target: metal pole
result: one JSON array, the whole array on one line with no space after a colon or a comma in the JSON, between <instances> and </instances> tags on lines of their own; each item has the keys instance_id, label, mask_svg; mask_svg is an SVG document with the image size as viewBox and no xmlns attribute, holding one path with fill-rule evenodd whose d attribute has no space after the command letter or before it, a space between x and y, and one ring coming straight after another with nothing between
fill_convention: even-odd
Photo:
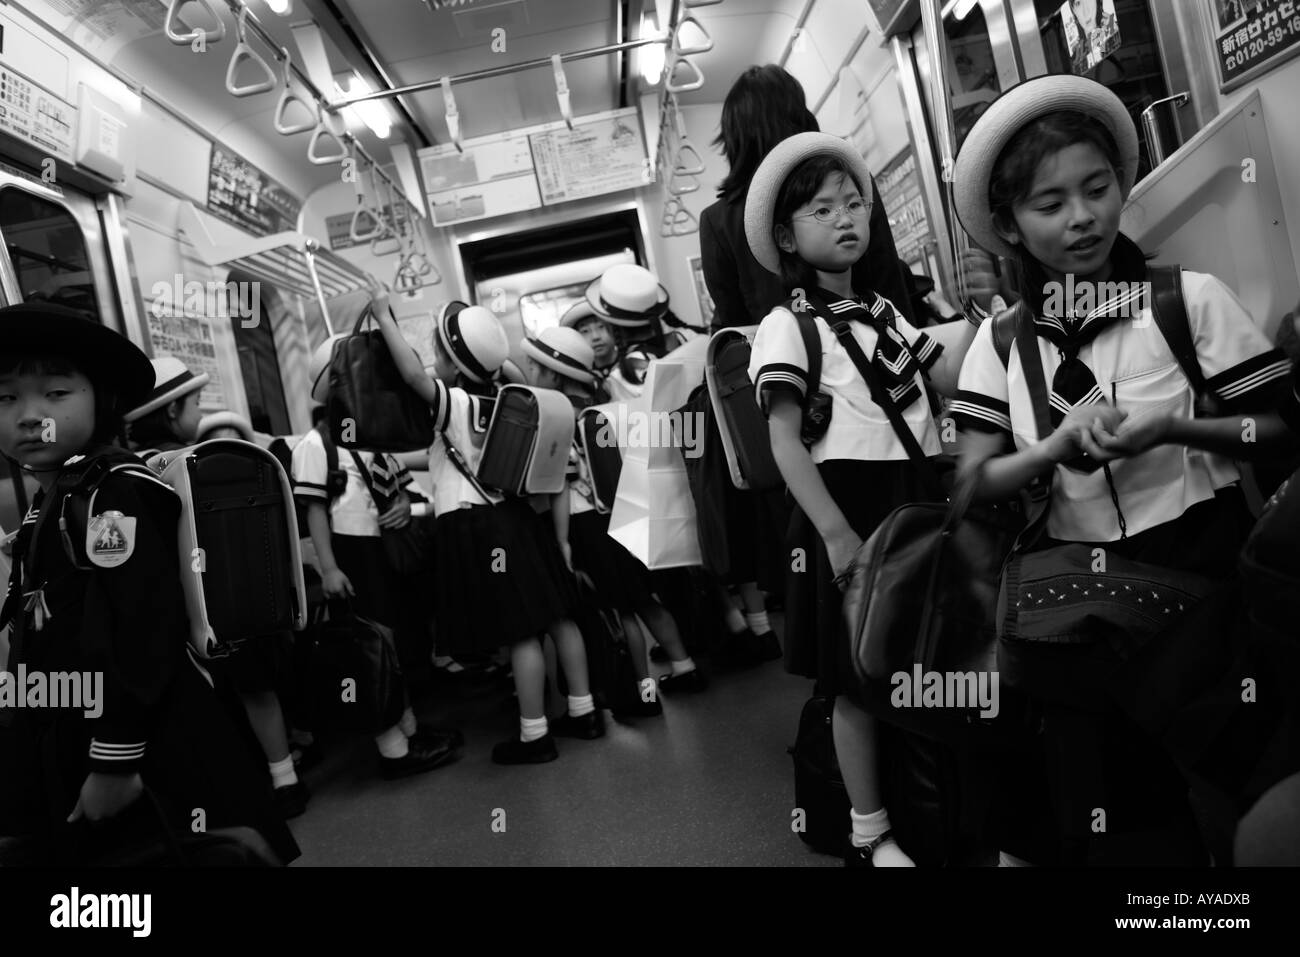
<instances>
[{"instance_id":1,"label":"metal pole","mask_svg":"<svg viewBox=\"0 0 1300 957\"><path fill-rule=\"evenodd\" d=\"M932 115L939 154L942 188L948 211L953 211L952 191L954 136L951 118L950 92L940 0L921 0L922 20L930 68ZM959 255L969 247L964 232L955 221L950 234L953 247L955 277L962 300L966 297Z\"/></svg>"},{"instance_id":2,"label":"metal pole","mask_svg":"<svg viewBox=\"0 0 1300 957\"><path fill-rule=\"evenodd\" d=\"M327 337L334 334L326 298L318 276L315 261L315 243L309 240L304 244L303 253L308 272L315 291L318 303L322 313L322 318L327 330Z\"/></svg>"},{"instance_id":3,"label":"metal pole","mask_svg":"<svg viewBox=\"0 0 1300 957\"><path fill-rule=\"evenodd\" d=\"M451 77L450 81L453 86L468 82L540 68L548 68L552 65L549 56L532 60L485 69ZM436 88L442 84L440 78L395 88L351 97L326 105L326 109L333 111L362 102L393 97ZM561 54L561 62L567 62L612 54L652 44L668 42L668 37L638 39L570 53Z\"/></svg>"}]
</instances>

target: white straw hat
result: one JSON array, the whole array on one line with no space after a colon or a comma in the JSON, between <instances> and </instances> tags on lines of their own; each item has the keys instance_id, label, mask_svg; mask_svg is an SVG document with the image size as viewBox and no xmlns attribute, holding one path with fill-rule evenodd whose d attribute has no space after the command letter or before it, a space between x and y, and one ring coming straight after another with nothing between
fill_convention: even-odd
<instances>
[{"instance_id":1,"label":"white straw hat","mask_svg":"<svg viewBox=\"0 0 1300 957\"><path fill-rule=\"evenodd\" d=\"M592 371L595 359L594 351L583 336L574 329L563 327L549 327L534 338L526 338L522 344L523 351L537 362L564 376L589 385L595 383L596 377Z\"/></svg>"},{"instance_id":2,"label":"white straw hat","mask_svg":"<svg viewBox=\"0 0 1300 957\"><path fill-rule=\"evenodd\" d=\"M786 138L768 153L751 180L745 203L745 232L751 250L756 260L770 272L779 275L779 253L774 234L775 206L780 189L792 171L805 160L820 155L834 156L843 160L856 178L865 197L871 197L872 181L870 170L862 156L846 141L829 134L817 132L804 132Z\"/></svg>"},{"instance_id":3,"label":"white straw hat","mask_svg":"<svg viewBox=\"0 0 1300 957\"><path fill-rule=\"evenodd\" d=\"M197 428L196 442L204 441L211 432L224 429L232 430L238 433L238 437L249 442L255 441L253 428L247 420L233 412L227 411L222 411L207 415L201 418Z\"/></svg>"},{"instance_id":4,"label":"white straw hat","mask_svg":"<svg viewBox=\"0 0 1300 957\"><path fill-rule=\"evenodd\" d=\"M575 328L586 319L595 318L604 321L604 317L598 315L588 301L584 298L571 305L560 318L560 326Z\"/></svg>"},{"instance_id":5,"label":"white straw hat","mask_svg":"<svg viewBox=\"0 0 1300 957\"><path fill-rule=\"evenodd\" d=\"M652 272L640 265L621 263L610 267L596 280L589 285L586 291L586 301L595 314L613 324L628 327L642 326L665 314L669 303L669 294Z\"/></svg>"},{"instance_id":6,"label":"white straw hat","mask_svg":"<svg viewBox=\"0 0 1300 957\"><path fill-rule=\"evenodd\" d=\"M1120 99L1102 84L1085 77L1069 75L1048 75L1027 80L1009 89L990 104L967 135L956 158L953 171L955 212L963 228L977 244L990 252L1006 257L1015 256L1015 248L1000 237L993 227L989 198L989 184L995 164L1007 144L1027 123L1047 114L1060 111L1077 111L1098 120L1114 139L1121 159L1120 186L1122 198L1126 200L1136 180L1139 150L1137 131L1131 117Z\"/></svg>"},{"instance_id":7,"label":"white straw hat","mask_svg":"<svg viewBox=\"0 0 1300 957\"><path fill-rule=\"evenodd\" d=\"M488 383L509 356L509 343L505 333L495 315L485 307L468 305L457 300L445 304L440 311L436 326L440 344L461 372L476 383Z\"/></svg>"},{"instance_id":8,"label":"white straw hat","mask_svg":"<svg viewBox=\"0 0 1300 957\"><path fill-rule=\"evenodd\" d=\"M210 381L207 373L193 374L180 359L168 356L150 360L154 369L155 385L147 400L142 404L124 415L125 422L133 422L170 403L200 389Z\"/></svg>"}]
</instances>

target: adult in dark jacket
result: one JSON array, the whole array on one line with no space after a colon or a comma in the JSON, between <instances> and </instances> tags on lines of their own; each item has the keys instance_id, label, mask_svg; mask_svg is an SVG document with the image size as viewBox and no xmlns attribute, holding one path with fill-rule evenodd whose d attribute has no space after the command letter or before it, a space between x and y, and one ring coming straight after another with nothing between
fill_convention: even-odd
<instances>
[{"instance_id":1,"label":"adult in dark jacket","mask_svg":"<svg viewBox=\"0 0 1300 957\"><path fill-rule=\"evenodd\" d=\"M703 211L699 219L702 264L706 285L715 304L714 324L715 328L757 325L770 310L793 293L782 288L779 279L759 264L748 247L744 229L744 204L752 176L767 153L782 140L801 132L818 131L818 123L806 107L804 92L797 79L777 65L752 66L735 81L724 102L720 134L714 143L721 146L731 169L719 188L718 200ZM905 269L899 260L883 202L873 180L868 253L853 267L855 287L869 288L888 299L910 323L914 320Z\"/></svg>"}]
</instances>

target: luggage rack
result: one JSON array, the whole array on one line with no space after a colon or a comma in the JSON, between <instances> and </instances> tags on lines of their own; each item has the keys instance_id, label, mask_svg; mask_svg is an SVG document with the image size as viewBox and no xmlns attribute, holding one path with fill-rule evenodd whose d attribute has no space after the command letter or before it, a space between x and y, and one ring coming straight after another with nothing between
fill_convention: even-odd
<instances>
[{"instance_id":1,"label":"luggage rack","mask_svg":"<svg viewBox=\"0 0 1300 957\"><path fill-rule=\"evenodd\" d=\"M278 288L318 302L327 325L330 326L328 300L368 288L367 276L354 265L324 247L316 240L300 232L286 231L222 247L215 244L192 203L181 204L180 226L204 263L210 266L234 266L273 284Z\"/></svg>"}]
</instances>

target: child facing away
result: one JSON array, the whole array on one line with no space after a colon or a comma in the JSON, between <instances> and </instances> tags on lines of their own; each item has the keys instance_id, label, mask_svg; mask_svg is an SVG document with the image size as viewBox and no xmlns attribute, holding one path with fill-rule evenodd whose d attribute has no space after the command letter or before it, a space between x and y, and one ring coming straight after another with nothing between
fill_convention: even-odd
<instances>
[{"instance_id":1,"label":"child facing away","mask_svg":"<svg viewBox=\"0 0 1300 957\"><path fill-rule=\"evenodd\" d=\"M389 456L363 451L351 455L347 449L337 449L337 476L331 476L325 443L331 442L328 419L324 415L292 450L294 495L306 504L310 537L316 553L325 598L339 602L346 601L357 615L391 626L398 596L393 595L387 557L380 537L382 528L400 528L410 521L410 503L400 489L404 471ZM419 728L413 710L407 705L394 725L376 730L375 741L380 754L381 775L394 779L439 768L457 758L464 739L458 730ZM314 352L309 371L313 402L323 406L329 399L329 359L338 335L325 340ZM372 471L371 483L386 484L391 481L398 487L382 514L361 470ZM330 481L337 481L340 488L330 489Z\"/></svg>"},{"instance_id":2,"label":"child facing away","mask_svg":"<svg viewBox=\"0 0 1300 957\"><path fill-rule=\"evenodd\" d=\"M17 811L0 823L0 833L29 835L37 844L42 864L111 862L158 842L160 810L175 833L189 833L196 809L202 809L207 829L253 828L261 856L288 862L300 853L274 804L268 782L223 709L207 674L186 645L189 628L178 553L179 499L163 481L119 466L139 465L135 456L119 446L123 412L143 404L154 387L154 367L128 339L77 312L45 304L20 304L0 309L0 451L38 479L41 487L15 541L10 582L0 627L13 623L10 669L35 674L80 674L81 700L18 709L16 765L0 769L0 787L17 790ZM96 513L87 512L82 529L74 499L86 496Z\"/></svg>"},{"instance_id":3,"label":"child facing away","mask_svg":"<svg viewBox=\"0 0 1300 957\"><path fill-rule=\"evenodd\" d=\"M452 301L439 309L433 340L435 377L430 377L398 328L385 291L375 283L371 308L403 380L429 404L438 439L430 449L430 469L436 517L434 537L435 599L441 653L451 656L477 654L508 645L520 712L519 733L493 747L492 761L505 765L549 762L560 756L554 738L560 736L594 739L605 735L604 720L590 693L584 639L568 615L578 596L558 548L525 497L499 495L483 488L475 476L498 387L495 377L508 355L509 344L497 318L485 308ZM545 659L539 636L545 632L553 637L569 690L566 714L551 723L545 715Z\"/></svg>"},{"instance_id":4,"label":"child facing away","mask_svg":"<svg viewBox=\"0 0 1300 957\"><path fill-rule=\"evenodd\" d=\"M1182 269L1180 283L1196 359L1222 413L1198 418L1194 390L1152 314L1146 255L1120 228L1121 211L1137 176L1138 134L1124 104L1104 86L1082 77L1046 76L1024 82L1004 93L975 123L955 164L955 206L963 226L979 245L1010 260L1018 293L1032 318L1037 354L1050 395L1050 434L1040 435L1017 341L1003 359L996 346L991 322L980 329L964 362L954 414L962 433L963 457L979 471L979 496L1003 500L1036 479L1051 480L1045 544L1096 543L1128 559L1223 580L1233 574L1241 544L1251 525L1235 461L1279 450L1291 442L1276 408L1293 381L1288 362L1267 340L1230 289L1213 275ZM1073 779L1053 791L1075 802L1061 817L1078 823L1062 836L1067 854L1097 840L1087 826L1089 808L1106 806L1118 822L1131 807L1130 820L1190 819L1185 786L1163 754L1139 745L1136 729L1108 727L1062 743ZM1070 711L1050 704L1044 728L1081 726ZM1075 303L1052 293L1076 289Z\"/></svg>"},{"instance_id":5,"label":"child facing away","mask_svg":"<svg viewBox=\"0 0 1300 957\"><path fill-rule=\"evenodd\" d=\"M637 699L621 709L634 716L656 716L663 712L656 692L703 692L709 683L686 652L673 617L652 595L646 567L608 535L609 517L596 510L590 478L585 473L586 465L575 443L570 458L572 466L567 489L552 498L551 512L554 534L569 568L586 573L603 604L619 612L639 686ZM537 337L524 339L525 371L534 386L562 391L577 412L593 404L596 377L593 371L594 352L583 336L569 327L544 329ZM649 674L645 640L638 615L667 654L672 670L656 684Z\"/></svg>"},{"instance_id":6,"label":"child facing away","mask_svg":"<svg viewBox=\"0 0 1300 957\"><path fill-rule=\"evenodd\" d=\"M817 679L818 693L836 695L832 725L835 750L851 801L852 850L845 859L848 866L912 866L912 861L893 838L881 795L874 720L859 703L835 579L848 570L857 549L886 515L901 504L931 499L938 491L925 487L923 476L831 326L844 320L926 457L939 455L940 443L926 397L926 380L942 393L954 394L960 361L976 330L965 321L918 332L872 289L854 287L851 268L868 249L870 173L861 157L843 140L821 133L800 133L783 141L766 157L754 176L745 204L746 235L756 259L790 289L791 301L772 310L763 320L754 339L750 367L758 401L767 415L774 459L798 506L790 525L789 547L808 558L806 566L792 560L787 575L787 663L792 671ZM824 434L801 441L809 390L809 360L795 310L812 315L823 356L818 391L829 398L830 413Z\"/></svg>"}]
</instances>

